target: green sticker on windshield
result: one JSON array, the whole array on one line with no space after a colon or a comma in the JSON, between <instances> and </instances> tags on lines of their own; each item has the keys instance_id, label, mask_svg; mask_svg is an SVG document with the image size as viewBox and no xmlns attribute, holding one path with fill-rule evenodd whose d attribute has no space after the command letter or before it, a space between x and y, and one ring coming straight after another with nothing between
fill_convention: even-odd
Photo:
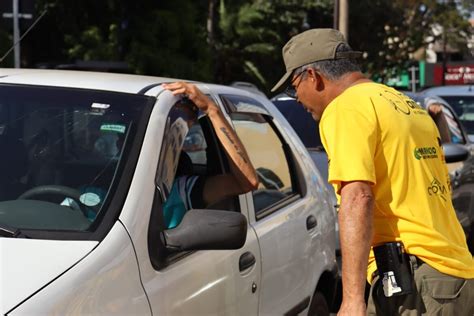
<instances>
[{"instance_id":1,"label":"green sticker on windshield","mask_svg":"<svg viewBox=\"0 0 474 316\"><path fill-rule=\"evenodd\" d=\"M119 134L123 134L125 133L126 127L125 125L115 124L102 124L100 128L101 131L114 132L121 133Z\"/></svg>"}]
</instances>

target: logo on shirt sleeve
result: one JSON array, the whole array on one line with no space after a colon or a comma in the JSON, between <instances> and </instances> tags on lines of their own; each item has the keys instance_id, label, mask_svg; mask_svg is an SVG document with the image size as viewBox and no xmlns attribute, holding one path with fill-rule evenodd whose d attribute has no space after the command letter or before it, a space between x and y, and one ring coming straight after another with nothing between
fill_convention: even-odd
<instances>
[{"instance_id":1,"label":"logo on shirt sleeve","mask_svg":"<svg viewBox=\"0 0 474 316\"><path fill-rule=\"evenodd\" d=\"M431 159L438 158L438 154L436 148L434 147L418 147L414 149L414 156L417 160L426 159Z\"/></svg>"}]
</instances>

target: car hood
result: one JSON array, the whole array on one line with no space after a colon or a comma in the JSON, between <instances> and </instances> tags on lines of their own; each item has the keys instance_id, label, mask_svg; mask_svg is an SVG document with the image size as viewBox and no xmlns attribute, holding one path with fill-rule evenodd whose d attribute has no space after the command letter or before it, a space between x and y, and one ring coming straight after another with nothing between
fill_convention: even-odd
<instances>
[{"instance_id":1,"label":"car hood","mask_svg":"<svg viewBox=\"0 0 474 316\"><path fill-rule=\"evenodd\" d=\"M17 239L11 238L0 238L0 314L2 315L6 313L53 280L59 276L76 263L87 255L98 243L97 241L72 241L50 240Z\"/></svg>"}]
</instances>

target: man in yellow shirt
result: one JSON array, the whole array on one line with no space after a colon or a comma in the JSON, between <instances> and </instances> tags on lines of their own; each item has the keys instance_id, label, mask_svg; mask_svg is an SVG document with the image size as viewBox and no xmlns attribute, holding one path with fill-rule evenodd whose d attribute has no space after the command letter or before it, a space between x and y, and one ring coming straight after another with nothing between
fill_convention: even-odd
<instances>
[{"instance_id":1,"label":"man in yellow shirt","mask_svg":"<svg viewBox=\"0 0 474 316\"><path fill-rule=\"evenodd\" d=\"M457 219L452 205L449 179L438 130L427 112L408 97L387 86L369 81L361 72L355 59L361 54L352 50L340 32L330 29L312 29L295 36L283 47L283 57L287 71L272 91L288 83L287 93L296 97L320 124L320 135L329 158L329 181L334 187L340 203L339 220L342 263L343 299L338 315L389 315L434 314L442 311L444 315L474 315L474 260L468 249L462 228ZM371 283L371 291L367 308L364 299L366 279Z\"/></svg>"}]
</instances>

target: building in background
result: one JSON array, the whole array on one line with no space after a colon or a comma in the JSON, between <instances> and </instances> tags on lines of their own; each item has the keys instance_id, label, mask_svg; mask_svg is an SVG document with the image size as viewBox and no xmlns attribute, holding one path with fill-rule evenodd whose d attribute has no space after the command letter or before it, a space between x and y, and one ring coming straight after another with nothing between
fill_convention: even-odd
<instances>
[{"instance_id":1,"label":"building in background","mask_svg":"<svg viewBox=\"0 0 474 316\"><path fill-rule=\"evenodd\" d=\"M410 90L414 92L429 87L447 85L457 85L474 84L474 34L472 34L469 41L466 44L467 50L463 51L448 44L445 45L441 39L428 44L426 48L422 48L413 54L413 65L397 76L388 79L387 84L396 88ZM440 35L444 30L439 26L434 29L434 35ZM474 28L474 19L470 19L471 24ZM428 37L427 41L431 41Z\"/></svg>"}]
</instances>

